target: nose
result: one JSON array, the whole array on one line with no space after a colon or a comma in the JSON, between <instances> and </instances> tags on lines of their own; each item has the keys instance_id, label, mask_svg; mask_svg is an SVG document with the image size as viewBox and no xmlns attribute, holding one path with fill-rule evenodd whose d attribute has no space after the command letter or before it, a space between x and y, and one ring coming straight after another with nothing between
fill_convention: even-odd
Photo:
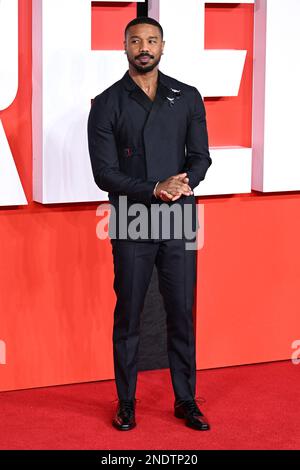
<instances>
[{"instance_id":1,"label":"nose","mask_svg":"<svg viewBox=\"0 0 300 470\"><path fill-rule=\"evenodd\" d=\"M148 46L146 42L141 42L140 49L140 53L144 52L147 53L149 52L149 50Z\"/></svg>"}]
</instances>

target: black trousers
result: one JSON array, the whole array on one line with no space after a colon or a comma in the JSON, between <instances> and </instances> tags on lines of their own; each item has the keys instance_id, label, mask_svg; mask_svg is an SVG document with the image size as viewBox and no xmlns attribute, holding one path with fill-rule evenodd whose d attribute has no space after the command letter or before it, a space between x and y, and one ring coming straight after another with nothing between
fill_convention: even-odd
<instances>
[{"instance_id":1,"label":"black trousers","mask_svg":"<svg viewBox=\"0 0 300 470\"><path fill-rule=\"evenodd\" d=\"M186 250L184 240L177 239L155 242L148 242L119 240L111 239L114 265L114 288L117 298L114 313L113 340L114 368L118 399L131 399L135 397L137 378L137 365L140 324L140 318L153 269L155 263L158 273L159 290L162 296L167 320L167 347L170 370L175 399L187 400L195 397L196 368L194 327L192 311L193 307L196 276L196 250Z\"/></svg>"}]
</instances>

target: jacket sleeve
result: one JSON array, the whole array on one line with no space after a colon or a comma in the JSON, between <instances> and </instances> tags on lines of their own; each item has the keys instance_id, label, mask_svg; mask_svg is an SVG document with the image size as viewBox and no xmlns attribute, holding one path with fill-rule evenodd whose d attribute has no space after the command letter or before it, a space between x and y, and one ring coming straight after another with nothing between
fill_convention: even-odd
<instances>
[{"instance_id":1,"label":"jacket sleeve","mask_svg":"<svg viewBox=\"0 0 300 470\"><path fill-rule=\"evenodd\" d=\"M117 148L112 123L112 114L102 95L98 95L93 101L89 115L88 122L88 144L91 163L94 179L99 188L105 191L121 195L126 195L133 201L149 204L152 199L152 193L157 181L148 181L138 178L131 177L120 171Z\"/></svg>"},{"instance_id":2,"label":"jacket sleeve","mask_svg":"<svg viewBox=\"0 0 300 470\"><path fill-rule=\"evenodd\" d=\"M201 96L198 90L194 86L194 104L192 116L188 128L186 140L186 162L182 171L187 172L189 179L189 184L193 190L198 185L202 179L203 180L208 169L212 162L209 151L208 138L206 120L206 114L204 104Z\"/></svg>"}]
</instances>

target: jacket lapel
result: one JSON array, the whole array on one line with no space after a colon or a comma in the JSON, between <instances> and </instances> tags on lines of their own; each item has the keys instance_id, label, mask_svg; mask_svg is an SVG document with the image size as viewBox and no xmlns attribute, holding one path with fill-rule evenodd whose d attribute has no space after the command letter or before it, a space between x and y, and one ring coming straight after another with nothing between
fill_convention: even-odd
<instances>
[{"instance_id":1,"label":"jacket lapel","mask_svg":"<svg viewBox=\"0 0 300 470\"><path fill-rule=\"evenodd\" d=\"M145 124L143 133L145 144L150 143L154 133L152 130L157 122L157 115L165 109L166 110L168 106L168 101L167 96L170 95L170 89L168 88L166 80L164 74L158 70L158 83L157 92L152 107L151 111Z\"/></svg>"},{"instance_id":2,"label":"jacket lapel","mask_svg":"<svg viewBox=\"0 0 300 470\"><path fill-rule=\"evenodd\" d=\"M130 76L128 70L124 75L122 79L122 83L129 92L129 96L142 106L148 113L150 113L147 121L147 125L151 123L155 117L156 113L165 102L166 104L168 94L170 90L167 86L164 74L158 70L158 83L156 95L153 103L150 98L144 92L134 81Z\"/></svg>"},{"instance_id":3,"label":"jacket lapel","mask_svg":"<svg viewBox=\"0 0 300 470\"><path fill-rule=\"evenodd\" d=\"M173 96L171 86L168 82L168 77L158 70L158 84L155 99L152 103L150 99L134 81L130 76L128 70L124 75L122 81L123 86L129 91L129 96L138 102L142 107L148 111L148 115L143 130L143 137L145 148L145 155L148 179L154 178L155 181L157 177L156 175L157 171L156 166L153 166L153 155L151 150L153 142L153 136L157 136L157 126L161 126L161 120L157 119L160 111L165 119L168 117L169 103L168 97Z\"/></svg>"}]
</instances>

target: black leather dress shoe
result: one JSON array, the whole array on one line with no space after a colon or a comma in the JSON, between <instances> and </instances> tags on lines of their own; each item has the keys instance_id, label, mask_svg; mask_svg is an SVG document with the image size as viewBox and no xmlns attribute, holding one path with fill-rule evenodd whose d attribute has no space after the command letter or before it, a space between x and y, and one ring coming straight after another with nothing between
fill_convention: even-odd
<instances>
[{"instance_id":1,"label":"black leather dress shoe","mask_svg":"<svg viewBox=\"0 0 300 470\"><path fill-rule=\"evenodd\" d=\"M119 400L117 410L115 416L113 420L113 426L120 430L127 431L125 430L130 430L136 426L135 417L135 409L136 399L132 400Z\"/></svg>"},{"instance_id":2,"label":"black leather dress shoe","mask_svg":"<svg viewBox=\"0 0 300 470\"><path fill-rule=\"evenodd\" d=\"M200 410L195 400L191 399L192 400L175 401L174 409L174 413L175 417L186 420L186 425L194 429L203 431L205 430L209 430L210 428L208 421Z\"/></svg>"}]
</instances>

